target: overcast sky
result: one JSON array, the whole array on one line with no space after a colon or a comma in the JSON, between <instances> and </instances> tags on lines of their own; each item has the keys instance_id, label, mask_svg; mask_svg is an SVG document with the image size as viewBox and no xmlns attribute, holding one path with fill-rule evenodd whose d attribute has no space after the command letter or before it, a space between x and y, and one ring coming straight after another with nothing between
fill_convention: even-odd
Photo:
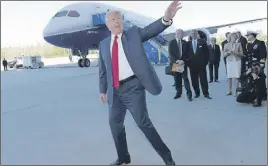
<instances>
[{"instance_id":1,"label":"overcast sky","mask_svg":"<svg viewBox=\"0 0 268 166\"><path fill-rule=\"evenodd\" d=\"M57 11L69 4L80 2L78 1L30 1L15 2L1 1L1 47L10 46L15 46L33 44L37 42L44 42L42 35L43 28ZM175 16L174 23L175 27L185 29L202 27L228 23L263 17L267 17L267 1L210 1L184 1L183 4L183 9ZM106 1L101 2L133 11L144 15L157 18L163 16L166 8L170 2L166 1ZM232 27L231 29L225 28L220 29L218 33L225 33L226 31L240 29L244 34L247 29L267 31L267 21L263 21L252 24L248 24L241 26Z\"/></svg>"}]
</instances>

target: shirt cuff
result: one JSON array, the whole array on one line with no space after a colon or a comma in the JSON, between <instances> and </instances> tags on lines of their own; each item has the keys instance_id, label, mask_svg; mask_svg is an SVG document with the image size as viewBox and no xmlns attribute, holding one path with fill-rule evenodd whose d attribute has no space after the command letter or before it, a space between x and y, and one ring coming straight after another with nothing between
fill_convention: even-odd
<instances>
[{"instance_id":1,"label":"shirt cuff","mask_svg":"<svg viewBox=\"0 0 268 166\"><path fill-rule=\"evenodd\" d=\"M167 21L169 22L164 21L164 18L162 18L162 23L167 26L171 25L172 24L172 20Z\"/></svg>"}]
</instances>

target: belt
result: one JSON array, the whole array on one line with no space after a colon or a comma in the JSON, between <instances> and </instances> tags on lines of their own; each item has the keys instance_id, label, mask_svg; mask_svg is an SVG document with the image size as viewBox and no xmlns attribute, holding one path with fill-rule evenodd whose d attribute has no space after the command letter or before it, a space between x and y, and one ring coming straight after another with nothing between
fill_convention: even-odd
<instances>
[{"instance_id":1,"label":"belt","mask_svg":"<svg viewBox=\"0 0 268 166\"><path fill-rule=\"evenodd\" d=\"M135 78L138 78L134 75L132 76L131 76L127 78L120 81L119 80L120 85L121 85Z\"/></svg>"}]
</instances>

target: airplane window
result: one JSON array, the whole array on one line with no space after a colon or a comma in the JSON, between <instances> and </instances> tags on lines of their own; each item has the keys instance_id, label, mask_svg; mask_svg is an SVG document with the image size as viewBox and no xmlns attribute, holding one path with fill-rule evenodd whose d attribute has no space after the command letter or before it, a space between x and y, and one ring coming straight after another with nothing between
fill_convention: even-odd
<instances>
[{"instance_id":1,"label":"airplane window","mask_svg":"<svg viewBox=\"0 0 268 166\"><path fill-rule=\"evenodd\" d=\"M54 17L62 17L67 15L68 11L61 11L57 13Z\"/></svg>"},{"instance_id":2,"label":"airplane window","mask_svg":"<svg viewBox=\"0 0 268 166\"><path fill-rule=\"evenodd\" d=\"M70 11L68 14L69 17L79 17L81 15L76 11Z\"/></svg>"}]
</instances>

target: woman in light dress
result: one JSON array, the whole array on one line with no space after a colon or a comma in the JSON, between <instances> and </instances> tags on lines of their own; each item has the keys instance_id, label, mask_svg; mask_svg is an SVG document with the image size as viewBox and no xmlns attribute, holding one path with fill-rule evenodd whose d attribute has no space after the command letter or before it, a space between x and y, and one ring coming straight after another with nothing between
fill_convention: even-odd
<instances>
[{"instance_id":1,"label":"woman in light dress","mask_svg":"<svg viewBox=\"0 0 268 166\"><path fill-rule=\"evenodd\" d=\"M231 33L228 37L228 43L224 46L224 50L223 53L224 57L228 57L226 58L227 64L226 66L227 70L227 75L229 86L229 93L228 91L227 95L232 95L232 79L235 79L236 84L236 88L238 88L240 75L241 75L241 58L243 55L242 47L241 44L236 42L237 38L237 37L236 33Z\"/></svg>"}]
</instances>

